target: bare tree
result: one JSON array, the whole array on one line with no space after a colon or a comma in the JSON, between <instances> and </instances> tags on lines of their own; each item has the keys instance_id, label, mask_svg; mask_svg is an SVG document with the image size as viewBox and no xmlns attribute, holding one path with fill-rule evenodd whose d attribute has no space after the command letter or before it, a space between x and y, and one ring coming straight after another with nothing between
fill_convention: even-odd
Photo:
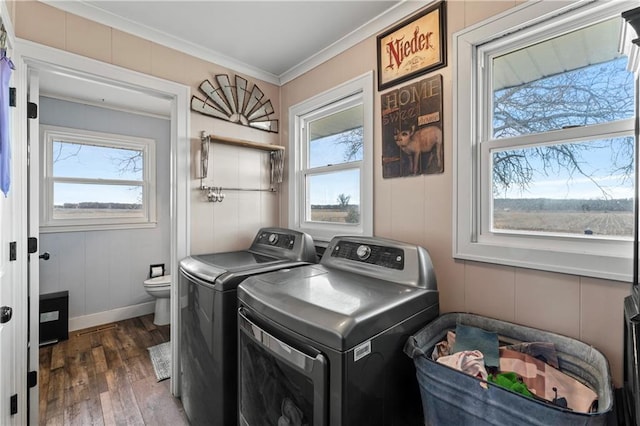
<instances>
[{"instance_id":1,"label":"bare tree","mask_svg":"<svg viewBox=\"0 0 640 426\"><path fill-rule=\"evenodd\" d=\"M493 135L495 139L563 129L570 127L585 126L633 117L635 110L635 103L633 75L625 70L624 63L626 57L547 77L520 85L499 90L494 93ZM549 176L563 169L572 177L578 175L588 178L607 196L606 192L585 167L584 153L599 149L607 153L612 152L610 175L621 175L623 180L632 179L634 170L634 139L629 137L621 139L606 139L587 144L577 143L559 144L496 152L493 158L493 169L494 193L514 187L525 190L530 186L535 170ZM533 165L542 162L542 171Z\"/></svg>"},{"instance_id":2,"label":"bare tree","mask_svg":"<svg viewBox=\"0 0 640 426\"><path fill-rule=\"evenodd\" d=\"M351 197L350 195L346 195L342 193L340 195L339 193L337 200L340 208L346 208L348 205Z\"/></svg>"},{"instance_id":3,"label":"bare tree","mask_svg":"<svg viewBox=\"0 0 640 426\"><path fill-rule=\"evenodd\" d=\"M83 145L78 145L71 149L70 150L72 144L62 143L53 143L54 156L53 163L66 160L73 157L77 157ZM64 149L68 147L69 149Z\"/></svg>"},{"instance_id":4,"label":"bare tree","mask_svg":"<svg viewBox=\"0 0 640 426\"><path fill-rule=\"evenodd\" d=\"M112 149L112 151L123 151L121 152L117 152L118 155L113 155L108 158L117 168L119 174L123 175L127 173L137 173L143 170L143 155L142 151L132 150L131 149L121 150ZM54 154L53 163L64 161L74 157L80 162L79 157L84 145L81 144L63 142L53 144Z\"/></svg>"},{"instance_id":5,"label":"bare tree","mask_svg":"<svg viewBox=\"0 0 640 426\"><path fill-rule=\"evenodd\" d=\"M344 161L350 161L358 159L362 157L363 141L363 127L358 127L344 132L339 135L336 141L336 145L337 144L345 145Z\"/></svg>"},{"instance_id":6,"label":"bare tree","mask_svg":"<svg viewBox=\"0 0 640 426\"><path fill-rule=\"evenodd\" d=\"M127 173L136 173L142 171L143 168L142 163L143 159L143 155L141 151L135 151L127 150L127 155L123 155L118 157L112 157L111 160L118 168L118 170L121 175Z\"/></svg>"}]
</instances>

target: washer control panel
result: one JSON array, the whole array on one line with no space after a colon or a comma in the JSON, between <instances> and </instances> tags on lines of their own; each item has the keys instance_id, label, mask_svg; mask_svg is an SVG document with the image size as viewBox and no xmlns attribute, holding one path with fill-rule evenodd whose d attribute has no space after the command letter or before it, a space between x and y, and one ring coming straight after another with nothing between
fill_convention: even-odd
<instances>
[{"instance_id":1,"label":"washer control panel","mask_svg":"<svg viewBox=\"0 0 640 426\"><path fill-rule=\"evenodd\" d=\"M257 239L257 243L289 250L293 249L295 242L295 235L286 234L274 232L265 231L260 233Z\"/></svg>"},{"instance_id":2,"label":"washer control panel","mask_svg":"<svg viewBox=\"0 0 640 426\"><path fill-rule=\"evenodd\" d=\"M389 247L371 244L365 244L349 241L341 241L339 244L335 245L331 253L332 257L344 259L357 262L361 262L386 268L400 270L404 269L404 251L396 247Z\"/></svg>"}]
</instances>

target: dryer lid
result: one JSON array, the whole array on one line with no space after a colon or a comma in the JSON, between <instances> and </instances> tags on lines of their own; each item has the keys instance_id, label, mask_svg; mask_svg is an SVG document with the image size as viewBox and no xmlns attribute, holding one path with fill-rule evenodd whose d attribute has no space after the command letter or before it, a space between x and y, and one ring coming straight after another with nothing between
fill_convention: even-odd
<instances>
[{"instance_id":1,"label":"dryer lid","mask_svg":"<svg viewBox=\"0 0 640 426\"><path fill-rule=\"evenodd\" d=\"M284 327L321 344L339 351L346 351L424 310L438 305L438 291L409 286L340 270L330 269L320 265L308 265L297 268L281 270L251 277L242 282L238 288L239 301Z\"/></svg>"},{"instance_id":2,"label":"dryer lid","mask_svg":"<svg viewBox=\"0 0 640 426\"><path fill-rule=\"evenodd\" d=\"M180 267L192 275L206 282L213 284L217 279L221 278L227 274L235 273L236 275L246 271L251 271L260 268L264 268L268 265L283 263L283 259L272 257L246 250L189 256L180 262Z\"/></svg>"},{"instance_id":3,"label":"dryer lid","mask_svg":"<svg viewBox=\"0 0 640 426\"><path fill-rule=\"evenodd\" d=\"M313 240L308 234L284 228L267 227L260 229L256 235L250 248L243 250L188 256L180 261L180 269L188 274L221 291L235 288L240 281L248 276L285 267L292 267L317 262L317 257Z\"/></svg>"}]
</instances>

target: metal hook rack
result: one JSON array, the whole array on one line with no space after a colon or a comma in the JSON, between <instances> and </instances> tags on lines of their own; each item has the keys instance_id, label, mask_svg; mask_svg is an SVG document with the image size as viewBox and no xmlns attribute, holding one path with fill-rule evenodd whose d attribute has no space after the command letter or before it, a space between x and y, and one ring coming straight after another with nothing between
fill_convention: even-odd
<instances>
[{"instance_id":1,"label":"metal hook rack","mask_svg":"<svg viewBox=\"0 0 640 426\"><path fill-rule=\"evenodd\" d=\"M255 143L255 142L209 135L203 130L201 133L201 165L200 188L203 192L206 192L208 201L213 202L222 202L226 195L222 191L231 191L277 192L276 186L282 182L284 165L284 147L277 145ZM210 144L211 142L215 142L267 151L270 153L270 188L234 188L218 186L209 186L204 184L204 180L208 176Z\"/></svg>"}]
</instances>

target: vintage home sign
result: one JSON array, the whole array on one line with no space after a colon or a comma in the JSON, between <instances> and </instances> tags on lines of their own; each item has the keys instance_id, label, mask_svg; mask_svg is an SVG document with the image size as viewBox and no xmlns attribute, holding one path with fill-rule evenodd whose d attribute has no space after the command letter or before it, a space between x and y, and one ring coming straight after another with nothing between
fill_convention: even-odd
<instances>
[{"instance_id":1,"label":"vintage home sign","mask_svg":"<svg viewBox=\"0 0 640 426\"><path fill-rule=\"evenodd\" d=\"M377 37L378 77L378 90L382 90L399 83L427 72L446 66L446 54L445 1L427 9L383 34Z\"/></svg>"},{"instance_id":2,"label":"vintage home sign","mask_svg":"<svg viewBox=\"0 0 640 426\"><path fill-rule=\"evenodd\" d=\"M391 91L381 95L382 115L382 161L384 178L424 174L442 173L444 169L444 162L442 120L442 75L436 75Z\"/></svg>"}]
</instances>

